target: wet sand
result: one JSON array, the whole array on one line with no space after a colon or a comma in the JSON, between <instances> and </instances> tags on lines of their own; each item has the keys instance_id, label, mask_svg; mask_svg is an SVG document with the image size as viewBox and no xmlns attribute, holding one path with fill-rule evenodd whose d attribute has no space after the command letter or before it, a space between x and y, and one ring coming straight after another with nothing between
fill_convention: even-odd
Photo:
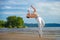
<instances>
[{"instance_id":1,"label":"wet sand","mask_svg":"<svg viewBox=\"0 0 60 40\"><path fill-rule=\"evenodd\" d=\"M0 33L0 40L56 40L53 38L48 38L42 37L42 38L37 35L38 34L28 33L22 33L13 32L9 33Z\"/></svg>"}]
</instances>

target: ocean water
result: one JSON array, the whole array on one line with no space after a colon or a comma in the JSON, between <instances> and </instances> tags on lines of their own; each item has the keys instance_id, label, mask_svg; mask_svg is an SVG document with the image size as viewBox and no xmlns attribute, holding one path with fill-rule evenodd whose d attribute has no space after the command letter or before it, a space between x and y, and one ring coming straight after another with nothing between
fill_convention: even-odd
<instances>
[{"instance_id":1,"label":"ocean water","mask_svg":"<svg viewBox=\"0 0 60 40\"><path fill-rule=\"evenodd\" d=\"M60 27L60 24L56 23L47 23L46 22L45 27ZM26 26L31 27L38 27L38 24L34 23L36 24L29 23L31 24L25 23Z\"/></svg>"},{"instance_id":2,"label":"ocean water","mask_svg":"<svg viewBox=\"0 0 60 40\"><path fill-rule=\"evenodd\" d=\"M39 29L38 27L29 27L27 28L0 28L0 33L4 33L15 32L33 32L37 33ZM45 27L42 29L45 35L48 33L49 35L50 33L50 32L57 35L60 35L60 27Z\"/></svg>"}]
</instances>

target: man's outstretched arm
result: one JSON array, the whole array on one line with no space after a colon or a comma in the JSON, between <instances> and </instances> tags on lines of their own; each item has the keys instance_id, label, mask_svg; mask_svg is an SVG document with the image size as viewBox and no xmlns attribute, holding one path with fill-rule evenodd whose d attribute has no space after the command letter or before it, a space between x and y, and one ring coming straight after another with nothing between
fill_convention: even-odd
<instances>
[{"instance_id":1,"label":"man's outstretched arm","mask_svg":"<svg viewBox=\"0 0 60 40\"><path fill-rule=\"evenodd\" d=\"M36 12L36 8L31 5L32 9L33 7L34 12Z\"/></svg>"},{"instance_id":2,"label":"man's outstretched arm","mask_svg":"<svg viewBox=\"0 0 60 40\"><path fill-rule=\"evenodd\" d=\"M36 8L31 5L32 9L33 7L34 13L33 11L33 16L37 17L38 16L38 12L37 14Z\"/></svg>"}]
</instances>

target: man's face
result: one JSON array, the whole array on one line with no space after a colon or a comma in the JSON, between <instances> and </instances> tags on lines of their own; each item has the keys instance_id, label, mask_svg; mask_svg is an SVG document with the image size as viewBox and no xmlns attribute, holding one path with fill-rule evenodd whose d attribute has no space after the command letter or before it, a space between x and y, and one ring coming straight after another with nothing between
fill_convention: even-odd
<instances>
[{"instance_id":1,"label":"man's face","mask_svg":"<svg viewBox=\"0 0 60 40\"><path fill-rule=\"evenodd\" d=\"M29 18L30 18L30 14L28 13L26 17Z\"/></svg>"},{"instance_id":2,"label":"man's face","mask_svg":"<svg viewBox=\"0 0 60 40\"><path fill-rule=\"evenodd\" d=\"M27 16L27 18L31 18L29 17Z\"/></svg>"}]
</instances>

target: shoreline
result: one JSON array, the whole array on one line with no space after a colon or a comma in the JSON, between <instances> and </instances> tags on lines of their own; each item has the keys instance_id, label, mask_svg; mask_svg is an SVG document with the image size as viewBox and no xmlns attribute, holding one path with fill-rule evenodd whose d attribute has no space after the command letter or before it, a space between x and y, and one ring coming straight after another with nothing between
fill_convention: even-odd
<instances>
[{"instance_id":1,"label":"shoreline","mask_svg":"<svg viewBox=\"0 0 60 40\"><path fill-rule=\"evenodd\" d=\"M60 38L60 29L58 28L57 28L53 30L53 27L52 30L48 28L46 28L43 30L44 34L42 35L45 35L41 38L40 39L37 31L37 28L22 28L16 29L18 28L13 29L3 28L1 29L0 30L0 40L57 40L58 39L59 40ZM48 29L50 30L47 30Z\"/></svg>"}]
</instances>

